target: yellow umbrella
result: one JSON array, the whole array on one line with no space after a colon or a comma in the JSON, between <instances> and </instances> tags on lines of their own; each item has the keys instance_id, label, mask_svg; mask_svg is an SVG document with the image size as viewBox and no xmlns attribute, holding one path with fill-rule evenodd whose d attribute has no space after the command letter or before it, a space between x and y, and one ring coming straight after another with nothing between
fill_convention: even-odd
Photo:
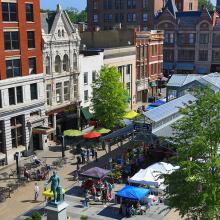
<instances>
[{"instance_id":1,"label":"yellow umbrella","mask_svg":"<svg viewBox=\"0 0 220 220\"><path fill-rule=\"evenodd\" d=\"M93 130L101 134L106 134L110 132L112 130L104 128L99 128L101 129L97 129Z\"/></svg>"},{"instance_id":2,"label":"yellow umbrella","mask_svg":"<svg viewBox=\"0 0 220 220\"><path fill-rule=\"evenodd\" d=\"M44 196L48 198L49 199L53 199L54 196L53 193L50 188L46 190L41 194ZM62 194L65 194L65 190L66 189L62 188Z\"/></svg>"},{"instance_id":3,"label":"yellow umbrella","mask_svg":"<svg viewBox=\"0 0 220 220\"><path fill-rule=\"evenodd\" d=\"M140 114L134 111L130 111L128 112L124 115L124 118L128 119L132 119L138 116Z\"/></svg>"}]
</instances>

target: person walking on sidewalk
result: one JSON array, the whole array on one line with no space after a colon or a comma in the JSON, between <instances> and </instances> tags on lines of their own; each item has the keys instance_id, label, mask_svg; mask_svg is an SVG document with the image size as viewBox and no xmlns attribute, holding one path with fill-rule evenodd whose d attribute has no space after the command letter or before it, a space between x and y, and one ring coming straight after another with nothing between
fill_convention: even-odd
<instances>
[{"instance_id":1,"label":"person walking on sidewalk","mask_svg":"<svg viewBox=\"0 0 220 220\"><path fill-rule=\"evenodd\" d=\"M95 151L95 159L97 163L98 161L98 154L96 149Z\"/></svg>"},{"instance_id":2,"label":"person walking on sidewalk","mask_svg":"<svg viewBox=\"0 0 220 220\"><path fill-rule=\"evenodd\" d=\"M34 190L34 197L36 202L39 196L39 191L40 191L39 187L37 183L35 183Z\"/></svg>"},{"instance_id":3,"label":"person walking on sidewalk","mask_svg":"<svg viewBox=\"0 0 220 220\"><path fill-rule=\"evenodd\" d=\"M94 159L95 154L95 150L93 146L91 150L92 159Z\"/></svg>"},{"instance_id":4,"label":"person walking on sidewalk","mask_svg":"<svg viewBox=\"0 0 220 220\"><path fill-rule=\"evenodd\" d=\"M81 159L83 165L85 162L85 153L83 149L81 152Z\"/></svg>"},{"instance_id":5,"label":"person walking on sidewalk","mask_svg":"<svg viewBox=\"0 0 220 220\"><path fill-rule=\"evenodd\" d=\"M86 152L87 158L87 162L89 162L90 158L89 160L90 156L90 151L88 147Z\"/></svg>"}]
</instances>

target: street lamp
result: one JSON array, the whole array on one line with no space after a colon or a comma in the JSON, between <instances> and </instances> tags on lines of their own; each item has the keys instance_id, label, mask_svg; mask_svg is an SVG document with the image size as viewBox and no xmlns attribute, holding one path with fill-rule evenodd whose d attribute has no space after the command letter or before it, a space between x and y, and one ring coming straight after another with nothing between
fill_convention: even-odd
<instances>
[{"instance_id":1,"label":"street lamp","mask_svg":"<svg viewBox=\"0 0 220 220\"><path fill-rule=\"evenodd\" d=\"M66 157L65 156L65 137L66 136L62 135L62 147L61 145L62 149L62 158Z\"/></svg>"}]
</instances>

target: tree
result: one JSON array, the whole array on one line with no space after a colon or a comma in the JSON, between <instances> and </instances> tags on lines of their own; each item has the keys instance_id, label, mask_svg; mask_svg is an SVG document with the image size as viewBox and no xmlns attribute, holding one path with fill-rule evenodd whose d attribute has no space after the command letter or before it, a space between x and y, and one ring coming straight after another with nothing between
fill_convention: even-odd
<instances>
[{"instance_id":1,"label":"tree","mask_svg":"<svg viewBox=\"0 0 220 220\"><path fill-rule=\"evenodd\" d=\"M175 163L180 166L180 169L169 175L164 175L166 185L168 185L168 190L166 194L169 206L178 210L182 216L187 216L191 219L204 219L211 220L220 218L220 157L218 153L218 147L220 143L220 93L214 94L207 88L196 94L197 101L189 105L180 111L185 116L174 125L175 134L173 140L173 142L177 149L177 157L173 159Z\"/></svg>"},{"instance_id":2,"label":"tree","mask_svg":"<svg viewBox=\"0 0 220 220\"><path fill-rule=\"evenodd\" d=\"M112 128L117 125L119 125L121 120L123 117L128 106L128 95L127 91L123 88L123 84L120 81L120 74L115 67L111 67L103 66L98 77L95 81L92 87L93 89L93 108L95 117L101 125L107 128Z\"/></svg>"},{"instance_id":3,"label":"tree","mask_svg":"<svg viewBox=\"0 0 220 220\"><path fill-rule=\"evenodd\" d=\"M211 1L209 0L199 0L198 3L198 7L200 11L203 5L206 6L207 9L210 10L214 10L214 7Z\"/></svg>"},{"instance_id":4,"label":"tree","mask_svg":"<svg viewBox=\"0 0 220 220\"><path fill-rule=\"evenodd\" d=\"M78 11L78 9L71 7L69 8L67 8L66 11L67 12L70 19L72 23L83 22L87 22L87 14L86 10Z\"/></svg>"}]
</instances>

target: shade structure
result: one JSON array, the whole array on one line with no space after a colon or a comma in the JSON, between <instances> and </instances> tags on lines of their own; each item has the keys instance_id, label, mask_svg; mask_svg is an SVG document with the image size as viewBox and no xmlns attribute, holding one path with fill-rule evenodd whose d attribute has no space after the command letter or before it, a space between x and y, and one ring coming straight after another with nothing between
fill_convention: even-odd
<instances>
[{"instance_id":1,"label":"shade structure","mask_svg":"<svg viewBox=\"0 0 220 220\"><path fill-rule=\"evenodd\" d=\"M112 130L104 128L101 128L99 129L94 130L94 131L99 133L102 134L106 134L110 132Z\"/></svg>"},{"instance_id":2,"label":"shade structure","mask_svg":"<svg viewBox=\"0 0 220 220\"><path fill-rule=\"evenodd\" d=\"M116 193L116 196L119 197L126 199L137 201L143 200L145 196L149 194L150 190L145 188L130 186L126 185L128 186L126 186Z\"/></svg>"},{"instance_id":3,"label":"shade structure","mask_svg":"<svg viewBox=\"0 0 220 220\"><path fill-rule=\"evenodd\" d=\"M78 130L65 130L64 132L64 136L74 137L79 136L83 135L82 134L82 132Z\"/></svg>"},{"instance_id":4,"label":"shade structure","mask_svg":"<svg viewBox=\"0 0 220 220\"><path fill-rule=\"evenodd\" d=\"M132 119L138 116L140 114L134 111L130 111L128 112L124 115L125 120L126 119Z\"/></svg>"},{"instance_id":5,"label":"shade structure","mask_svg":"<svg viewBox=\"0 0 220 220\"><path fill-rule=\"evenodd\" d=\"M104 169L97 167L93 167L82 173L80 173L80 175L92 178L101 179L105 177L106 176L108 176L106 175L112 171Z\"/></svg>"},{"instance_id":6,"label":"shade structure","mask_svg":"<svg viewBox=\"0 0 220 220\"><path fill-rule=\"evenodd\" d=\"M82 136L87 139L92 139L97 138L101 136L101 134L95 131L88 133Z\"/></svg>"},{"instance_id":7,"label":"shade structure","mask_svg":"<svg viewBox=\"0 0 220 220\"><path fill-rule=\"evenodd\" d=\"M149 105L152 106L157 107L166 103L164 100L157 100L157 101Z\"/></svg>"},{"instance_id":8,"label":"shade structure","mask_svg":"<svg viewBox=\"0 0 220 220\"><path fill-rule=\"evenodd\" d=\"M153 164L145 169L142 169L132 177L128 180L129 182L146 185L154 186L158 187L163 184L164 180L164 179L159 176L162 174L168 174L180 168L178 166L174 166L171 164L163 162L159 162L154 164Z\"/></svg>"}]
</instances>

